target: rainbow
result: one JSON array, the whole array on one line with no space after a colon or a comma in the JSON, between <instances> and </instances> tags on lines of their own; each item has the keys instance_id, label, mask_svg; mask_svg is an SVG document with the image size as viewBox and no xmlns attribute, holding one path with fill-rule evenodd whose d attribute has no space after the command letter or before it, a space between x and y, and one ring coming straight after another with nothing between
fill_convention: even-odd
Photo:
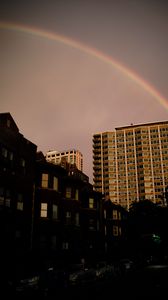
<instances>
[{"instance_id":1,"label":"rainbow","mask_svg":"<svg viewBox=\"0 0 168 300\"><path fill-rule=\"evenodd\" d=\"M0 22L0 29L3 30L7 30L19 32L39 37L50 40L51 41L55 41L76 49L81 51L96 58L101 61L107 64L112 66L114 68L119 71L128 78L129 78L141 87L159 102L162 106L168 110L168 101L151 85L140 77L134 72L119 62L115 59L107 55L96 49L90 47L72 39L67 38L66 36L60 35L56 33L43 30L24 25L7 22Z\"/></svg>"}]
</instances>

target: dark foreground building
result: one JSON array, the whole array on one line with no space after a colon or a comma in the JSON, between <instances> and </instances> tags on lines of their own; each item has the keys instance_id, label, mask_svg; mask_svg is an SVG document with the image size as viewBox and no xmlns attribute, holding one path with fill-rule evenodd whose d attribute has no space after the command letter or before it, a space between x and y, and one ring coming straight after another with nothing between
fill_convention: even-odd
<instances>
[{"instance_id":1,"label":"dark foreground building","mask_svg":"<svg viewBox=\"0 0 168 300\"><path fill-rule=\"evenodd\" d=\"M0 113L0 237L1 245L0 249L2 258L1 277L5 281L5 275L9 280L11 277L22 276L28 267L31 272L35 268L40 268L49 264L64 264L87 262L91 263L105 258L106 254L112 255L113 242L121 238L124 232L122 228L122 214L114 204L106 202L102 194L98 191L94 191L93 186L89 182L89 178L81 171L77 170L75 166L65 168L47 161L42 152L37 152L37 146L26 138L20 133L18 128L10 113ZM119 211L114 213L113 210Z\"/></svg>"},{"instance_id":2,"label":"dark foreground building","mask_svg":"<svg viewBox=\"0 0 168 300\"><path fill-rule=\"evenodd\" d=\"M0 116L0 235L1 247L0 247L2 262L5 267L5 273L11 273L14 269L13 265L16 261L20 261L31 251L32 241L32 213L33 193L36 157L36 145L29 141L20 133L18 128L10 113L1 113Z\"/></svg>"},{"instance_id":3,"label":"dark foreground building","mask_svg":"<svg viewBox=\"0 0 168 300\"><path fill-rule=\"evenodd\" d=\"M63 261L67 263L71 262L80 262L82 258L89 259L101 250L100 242L101 230L101 222L100 205L102 198L101 194L93 191L93 187L90 183L83 180L75 173L69 175L69 171L59 166L46 161L43 155L38 153L37 157L36 172L35 194L34 215L34 252L41 255L41 260L46 261L48 260L56 263Z\"/></svg>"}]
</instances>

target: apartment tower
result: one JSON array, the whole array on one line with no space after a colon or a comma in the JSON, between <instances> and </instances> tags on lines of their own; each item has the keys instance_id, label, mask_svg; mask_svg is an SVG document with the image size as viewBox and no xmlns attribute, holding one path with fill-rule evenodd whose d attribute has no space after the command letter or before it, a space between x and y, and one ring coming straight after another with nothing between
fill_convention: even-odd
<instances>
[{"instance_id":1,"label":"apartment tower","mask_svg":"<svg viewBox=\"0 0 168 300\"><path fill-rule=\"evenodd\" d=\"M163 196L167 185L168 185L168 121L160 122L128 126L115 128L115 131L99 133L93 135L93 181L94 189L104 194L105 199L109 199L114 203L119 204L128 210L132 202L147 199L157 203L164 204Z\"/></svg>"},{"instance_id":2,"label":"apartment tower","mask_svg":"<svg viewBox=\"0 0 168 300\"><path fill-rule=\"evenodd\" d=\"M83 171L83 156L81 152L79 150L71 149L72 150L68 150L60 152L55 150L49 150L46 154L46 160L55 164L59 164L59 165L66 162L72 165L76 165L77 169L81 171Z\"/></svg>"}]
</instances>

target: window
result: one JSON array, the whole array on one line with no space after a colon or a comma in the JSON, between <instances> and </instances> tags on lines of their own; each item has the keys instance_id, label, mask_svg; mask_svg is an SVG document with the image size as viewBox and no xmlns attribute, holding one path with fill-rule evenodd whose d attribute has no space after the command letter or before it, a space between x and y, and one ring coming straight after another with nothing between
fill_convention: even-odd
<instances>
[{"instance_id":1,"label":"window","mask_svg":"<svg viewBox=\"0 0 168 300\"><path fill-rule=\"evenodd\" d=\"M5 205L6 207L10 207L11 199L11 195L10 190L6 190L6 194Z\"/></svg>"},{"instance_id":2,"label":"window","mask_svg":"<svg viewBox=\"0 0 168 300\"><path fill-rule=\"evenodd\" d=\"M21 166L22 167L24 168L26 163L24 159L22 157L20 162Z\"/></svg>"},{"instance_id":3,"label":"window","mask_svg":"<svg viewBox=\"0 0 168 300\"><path fill-rule=\"evenodd\" d=\"M75 191L75 200L79 200L79 190L77 188Z\"/></svg>"},{"instance_id":4,"label":"window","mask_svg":"<svg viewBox=\"0 0 168 300\"><path fill-rule=\"evenodd\" d=\"M4 188L2 187L0 187L0 206L3 206L4 204Z\"/></svg>"},{"instance_id":5,"label":"window","mask_svg":"<svg viewBox=\"0 0 168 300\"><path fill-rule=\"evenodd\" d=\"M23 211L23 196L20 192L17 196L17 210Z\"/></svg>"},{"instance_id":6,"label":"window","mask_svg":"<svg viewBox=\"0 0 168 300\"><path fill-rule=\"evenodd\" d=\"M121 220L121 212L118 212L118 219Z\"/></svg>"},{"instance_id":7,"label":"window","mask_svg":"<svg viewBox=\"0 0 168 300\"><path fill-rule=\"evenodd\" d=\"M90 209L94 208L94 199L93 198L89 198L89 208L92 208Z\"/></svg>"},{"instance_id":8,"label":"window","mask_svg":"<svg viewBox=\"0 0 168 300\"><path fill-rule=\"evenodd\" d=\"M13 152L10 152L9 155L9 160L12 161L13 159Z\"/></svg>"},{"instance_id":9,"label":"window","mask_svg":"<svg viewBox=\"0 0 168 300\"><path fill-rule=\"evenodd\" d=\"M48 188L48 174L43 173L42 176L42 187L44 188Z\"/></svg>"},{"instance_id":10,"label":"window","mask_svg":"<svg viewBox=\"0 0 168 300\"><path fill-rule=\"evenodd\" d=\"M76 213L75 216L75 225L77 225L78 227L79 223L79 213Z\"/></svg>"},{"instance_id":11,"label":"window","mask_svg":"<svg viewBox=\"0 0 168 300\"><path fill-rule=\"evenodd\" d=\"M113 210L113 219L116 220L117 220L118 217L117 210Z\"/></svg>"},{"instance_id":12,"label":"window","mask_svg":"<svg viewBox=\"0 0 168 300\"><path fill-rule=\"evenodd\" d=\"M7 158L8 153L7 150L8 149L2 148L2 156L5 158Z\"/></svg>"},{"instance_id":13,"label":"window","mask_svg":"<svg viewBox=\"0 0 168 300\"><path fill-rule=\"evenodd\" d=\"M113 234L114 236L118 236L118 226L113 226Z\"/></svg>"},{"instance_id":14,"label":"window","mask_svg":"<svg viewBox=\"0 0 168 300\"><path fill-rule=\"evenodd\" d=\"M53 181L53 189L57 191L58 191L58 178L54 176Z\"/></svg>"},{"instance_id":15,"label":"window","mask_svg":"<svg viewBox=\"0 0 168 300\"><path fill-rule=\"evenodd\" d=\"M104 217L106 220L106 210L104 210Z\"/></svg>"},{"instance_id":16,"label":"window","mask_svg":"<svg viewBox=\"0 0 168 300\"><path fill-rule=\"evenodd\" d=\"M69 246L69 243L67 242L63 242L62 247L62 249L67 250L68 250Z\"/></svg>"},{"instance_id":17,"label":"window","mask_svg":"<svg viewBox=\"0 0 168 300\"><path fill-rule=\"evenodd\" d=\"M41 209L40 216L44 218L47 218L47 205L48 207L47 203L41 203Z\"/></svg>"},{"instance_id":18,"label":"window","mask_svg":"<svg viewBox=\"0 0 168 300\"><path fill-rule=\"evenodd\" d=\"M71 189L72 188L68 187L66 189L66 198L71 198Z\"/></svg>"},{"instance_id":19,"label":"window","mask_svg":"<svg viewBox=\"0 0 168 300\"><path fill-rule=\"evenodd\" d=\"M10 119L7 119L7 127L9 128L11 124L11 123Z\"/></svg>"},{"instance_id":20,"label":"window","mask_svg":"<svg viewBox=\"0 0 168 300\"><path fill-rule=\"evenodd\" d=\"M71 224L71 212L67 211L65 217L66 221L65 219L66 224Z\"/></svg>"},{"instance_id":21,"label":"window","mask_svg":"<svg viewBox=\"0 0 168 300\"><path fill-rule=\"evenodd\" d=\"M17 210L23 211L23 202L17 202Z\"/></svg>"},{"instance_id":22,"label":"window","mask_svg":"<svg viewBox=\"0 0 168 300\"><path fill-rule=\"evenodd\" d=\"M96 229L95 226L95 220L93 219L89 219L89 229L91 230L95 230Z\"/></svg>"},{"instance_id":23,"label":"window","mask_svg":"<svg viewBox=\"0 0 168 300\"><path fill-rule=\"evenodd\" d=\"M57 219L58 217L58 206L55 204L53 204L53 215L52 213L53 219Z\"/></svg>"},{"instance_id":24,"label":"window","mask_svg":"<svg viewBox=\"0 0 168 300\"><path fill-rule=\"evenodd\" d=\"M71 212L67 211L66 214L66 218L70 218L71 216Z\"/></svg>"},{"instance_id":25,"label":"window","mask_svg":"<svg viewBox=\"0 0 168 300\"><path fill-rule=\"evenodd\" d=\"M144 182L145 187L148 187L146 188L151 187L152 187L152 182Z\"/></svg>"}]
</instances>

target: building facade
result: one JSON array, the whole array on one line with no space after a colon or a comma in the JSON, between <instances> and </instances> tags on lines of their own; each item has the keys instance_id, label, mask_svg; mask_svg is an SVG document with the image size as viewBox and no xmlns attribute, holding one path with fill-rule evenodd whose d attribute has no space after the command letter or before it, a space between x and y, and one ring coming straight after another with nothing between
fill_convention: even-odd
<instances>
[{"instance_id":1,"label":"building facade","mask_svg":"<svg viewBox=\"0 0 168 300\"><path fill-rule=\"evenodd\" d=\"M100 222L101 224L100 204L102 200L102 194L94 191L92 185L74 174L72 175L66 170L60 166L46 161L45 157L37 155L36 173L34 211L34 237L33 239L34 251L37 255L41 255L41 259L44 260L49 259L56 262L80 262L81 258L89 259L91 256L95 257L96 253L101 253L100 243L101 229Z\"/></svg>"},{"instance_id":2,"label":"building facade","mask_svg":"<svg viewBox=\"0 0 168 300\"><path fill-rule=\"evenodd\" d=\"M122 255L126 255L126 246L127 228L127 224L128 212L122 207L113 203L109 200L107 200L103 202L103 227L104 233L103 231L104 243L104 251L105 253L107 258L111 258L122 257Z\"/></svg>"},{"instance_id":3,"label":"building facade","mask_svg":"<svg viewBox=\"0 0 168 300\"><path fill-rule=\"evenodd\" d=\"M35 144L28 140L20 133L18 128L10 113L0 113L0 227L1 249L2 253L1 256L5 265L6 273L9 265L9 271L12 265L12 264L21 259L31 251L32 243L32 211L34 192L34 186L36 155L37 146Z\"/></svg>"},{"instance_id":4,"label":"building facade","mask_svg":"<svg viewBox=\"0 0 168 300\"><path fill-rule=\"evenodd\" d=\"M73 165L76 165L77 169L81 171L83 171L83 156L81 152L78 150L73 149L69 150L60 152L55 150L51 150L46 153L46 160L55 164L58 164L63 166L66 167L66 163Z\"/></svg>"},{"instance_id":5,"label":"building facade","mask_svg":"<svg viewBox=\"0 0 168 300\"><path fill-rule=\"evenodd\" d=\"M104 194L106 200L110 199L113 203L118 204L129 210L129 208L132 202L147 199L152 201L155 203L161 203L162 196L165 192L165 189L168 184L168 121L145 124L134 125L123 127L117 127L114 131L95 134L93 136L93 173L94 189Z\"/></svg>"}]
</instances>

